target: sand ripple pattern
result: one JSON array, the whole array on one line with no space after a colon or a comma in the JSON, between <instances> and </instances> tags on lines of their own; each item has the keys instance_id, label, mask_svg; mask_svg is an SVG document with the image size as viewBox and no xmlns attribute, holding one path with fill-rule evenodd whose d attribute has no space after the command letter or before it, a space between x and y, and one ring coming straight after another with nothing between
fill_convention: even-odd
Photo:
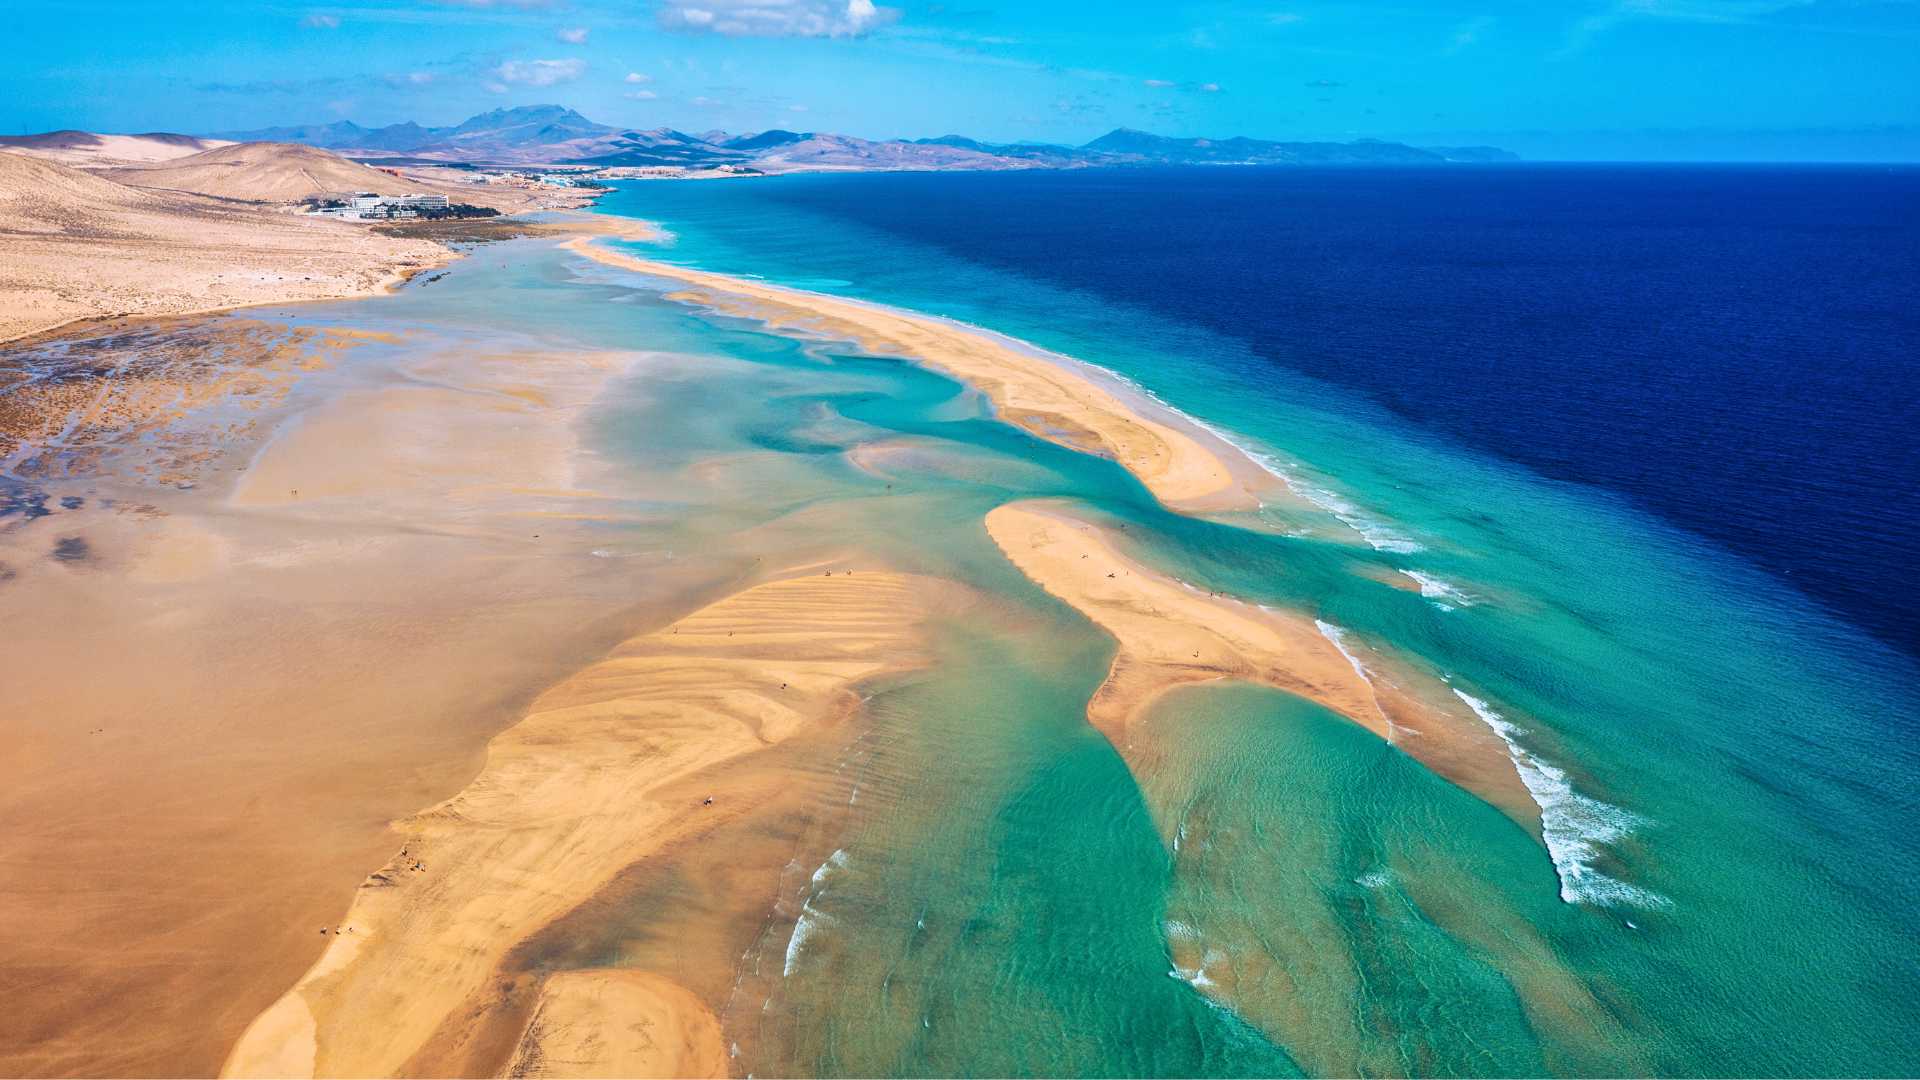
<instances>
[{"instance_id":1,"label":"sand ripple pattern","mask_svg":"<svg viewBox=\"0 0 1920 1080\"><path fill-rule=\"evenodd\" d=\"M367 1076L407 1073L497 1071L511 1060L521 1072L538 1073L542 1061L561 1069L640 1076L700 1070L725 1059L711 1051L719 1029L689 996L659 981L549 982L531 1025L498 1004L494 977L509 950L604 887L621 869L678 838L696 834L724 808L704 807L697 789L668 790L691 774L786 739L807 725L855 710L860 681L921 663L919 626L950 585L898 573L844 572L770 581L734 594L659 630L631 638L607 657L541 694L519 723L492 739L483 771L458 795L399 824L401 853L367 880L308 975L253 1023L227 1060L226 1075ZM609 998L645 1000L661 1037L640 1039L584 1031ZM584 1045L599 1053L624 1045L618 1060L578 1060ZM541 1047L542 1030L564 1032L553 1047Z\"/></svg>"}]
</instances>

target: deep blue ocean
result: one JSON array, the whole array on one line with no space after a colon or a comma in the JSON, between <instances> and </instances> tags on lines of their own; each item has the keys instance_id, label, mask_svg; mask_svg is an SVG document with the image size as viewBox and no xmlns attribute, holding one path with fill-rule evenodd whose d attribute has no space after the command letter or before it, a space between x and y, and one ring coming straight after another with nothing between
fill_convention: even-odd
<instances>
[{"instance_id":1,"label":"deep blue ocean","mask_svg":"<svg viewBox=\"0 0 1920 1080\"><path fill-rule=\"evenodd\" d=\"M1430 432L1522 465L1551 480L1599 486L1744 556L1897 649L1920 656L1920 611L1909 601L1907 576L1920 560L1920 169L1872 167L1532 166L1401 170L1256 168L796 177L736 186L723 200L738 209L770 205L866 230L1208 331L1245 346L1167 358L1170 365L1225 364L1233 383L1304 374L1348 389Z\"/></svg>"}]
</instances>

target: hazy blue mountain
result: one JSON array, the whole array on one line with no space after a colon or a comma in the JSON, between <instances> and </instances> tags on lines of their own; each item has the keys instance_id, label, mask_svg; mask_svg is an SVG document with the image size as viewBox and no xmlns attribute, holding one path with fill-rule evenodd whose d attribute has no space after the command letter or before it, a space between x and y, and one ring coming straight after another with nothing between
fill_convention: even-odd
<instances>
[{"instance_id":1,"label":"hazy blue mountain","mask_svg":"<svg viewBox=\"0 0 1920 1080\"><path fill-rule=\"evenodd\" d=\"M492 110L447 127L426 127L410 122L371 129L344 122L219 133L218 137L241 140L296 142L366 156L376 152L455 161L506 164L588 164L604 166L710 168L723 165L778 171L810 169L895 169L980 170L1158 164L1431 164L1518 161L1510 152L1492 146L1425 148L1367 138L1350 142L1265 140L1249 138L1176 138L1122 127L1078 147L1036 143L992 143L953 134L933 138L870 140L844 135L776 129L742 134L711 131L695 135L669 128L623 129L600 124L563 105L545 104Z\"/></svg>"}]
</instances>

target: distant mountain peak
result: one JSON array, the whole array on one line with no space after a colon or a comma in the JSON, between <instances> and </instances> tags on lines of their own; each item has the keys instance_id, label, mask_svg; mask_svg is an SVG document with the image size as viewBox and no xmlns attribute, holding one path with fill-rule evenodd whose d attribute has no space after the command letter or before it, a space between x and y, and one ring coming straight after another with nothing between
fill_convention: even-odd
<instances>
[{"instance_id":1,"label":"distant mountain peak","mask_svg":"<svg viewBox=\"0 0 1920 1080\"><path fill-rule=\"evenodd\" d=\"M1502 150L1484 147L1424 149L1370 138L1345 142L1285 142L1246 138L1179 138L1122 126L1076 148L1039 143L990 143L955 134L916 140L868 140L845 135L775 128L735 135L716 130L694 135L672 128L611 128L557 103L499 107L447 127L424 127L411 121L368 130L350 121L224 133L220 137L248 141L294 142L366 156L383 153L485 163L565 163L616 166L664 166L702 169L751 166L783 171L811 168L899 169L1009 169L1141 164L1441 164L1451 161L1513 160Z\"/></svg>"}]
</instances>

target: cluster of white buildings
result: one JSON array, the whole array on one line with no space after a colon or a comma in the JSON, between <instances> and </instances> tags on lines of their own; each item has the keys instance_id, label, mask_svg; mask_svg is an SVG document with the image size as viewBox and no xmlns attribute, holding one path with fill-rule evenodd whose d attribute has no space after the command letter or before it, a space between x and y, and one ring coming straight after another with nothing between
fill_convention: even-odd
<instances>
[{"instance_id":1,"label":"cluster of white buildings","mask_svg":"<svg viewBox=\"0 0 1920 1080\"><path fill-rule=\"evenodd\" d=\"M417 217L420 210L444 210L450 207L449 197L443 194L408 194L392 196L383 196L376 193L357 193L340 200L344 205L320 207L309 212L316 215L330 216L351 220L385 220Z\"/></svg>"}]
</instances>

